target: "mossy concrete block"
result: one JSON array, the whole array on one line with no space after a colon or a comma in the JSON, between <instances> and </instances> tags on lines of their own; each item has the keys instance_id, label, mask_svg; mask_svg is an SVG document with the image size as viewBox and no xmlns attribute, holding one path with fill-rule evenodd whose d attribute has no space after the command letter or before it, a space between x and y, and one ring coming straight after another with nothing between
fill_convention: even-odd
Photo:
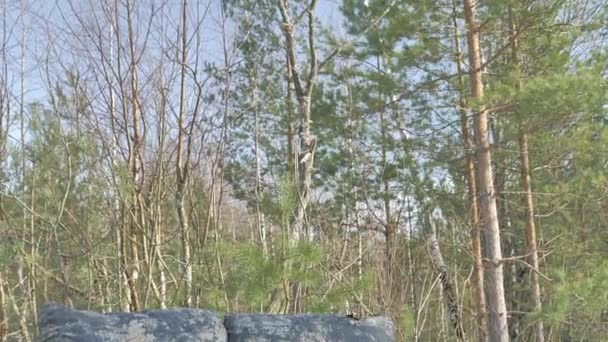
<instances>
[{"instance_id":1,"label":"mossy concrete block","mask_svg":"<svg viewBox=\"0 0 608 342\"><path fill-rule=\"evenodd\" d=\"M213 312L206 310L185 309L153 310L134 313L110 313L104 314L88 311L70 309L64 306L52 303L44 306L41 312L39 323L40 333L38 341L43 342L53 342L57 341L70 342L117 342L121 341L156 342L179 342L183 341L226 342L226 331L222 323L222 319Z\"/></svg>"},{"instance_id":2,"label":"mossy concrete block","mask_svg":"<svg viewBox=\"0 0 608 342\"><path fill-rule=\"evenodd\" d=\"M394 327L390 318L381 316L373 316L359 320L344 316L334 315L275 315L253 314L232 314L226 316L224 322L228 335L228 342L281 342L285 341L300 342L390 342L394 341Z\"/></svg>"}]
</instances>

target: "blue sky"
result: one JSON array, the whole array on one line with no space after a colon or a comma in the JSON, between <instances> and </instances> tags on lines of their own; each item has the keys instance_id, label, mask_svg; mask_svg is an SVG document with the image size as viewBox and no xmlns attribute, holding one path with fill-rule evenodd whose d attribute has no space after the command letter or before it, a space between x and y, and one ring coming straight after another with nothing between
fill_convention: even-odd
<instances>
[{"instance_id":1,"label":"blue sky","mask_svg":"<svg viewBox=\"0 0 608 342\"><path fill-rule=\"evenodd\" d=\"M62 39L71 33L67 26L78 23L72 13L73 9L86 16L86 7L99 5L103 1L59 0L52 1L40 0L24 0L18 1L0 0L0 14L4 19L6 30L2 29L5 40L6 65L8 73L8 85L14 97L20 93L21 75L21 68L20 64L22 55L21 40L25 29L25 79L26 97L29 102L41 101L46 98L46 90L42 81L45 77L44 63L66 62L70 54L75 52L66 47L62 47ZM211 5L210 14L204 24L204 41L207 45L207 59L221 58L221 33L218 28L218 6L221 0L210 0L208 1L190 1L190 7ZM340 0L319 0L316 13L323 26L333 26L336 34L341 35L343 18L339 10ZM57 50L63 55L53 57L49 45L60 45ZM169 0L169 5L175 4L175 9L179 10L179 0Z\"/></svg>"}]
</instances>

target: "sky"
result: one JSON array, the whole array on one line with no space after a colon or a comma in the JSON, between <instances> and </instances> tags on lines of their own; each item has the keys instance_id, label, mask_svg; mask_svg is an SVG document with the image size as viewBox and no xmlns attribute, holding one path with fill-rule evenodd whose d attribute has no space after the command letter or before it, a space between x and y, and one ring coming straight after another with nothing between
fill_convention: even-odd
<instances>
[{"instance_id":1,"label":"sky","mask_svg":"<svg viewBox=\"0 0 608 342\"><path fill-rule=\"evenodd\" d=\"M87 13L87 7L98 6L101 0L0 0L0 16L2 16L2 54L0 54L1 64L6 63L6 72L2 71L2 77L7 76L6 80L13 96L13 101L17 100L21 85L21 58L25 52L24 81L26 98L31 102L41 101L46 98L47 90L42 81L45 77L44 63L49 62L49 43L60 44L55 63L75 52L62 44L61 38L73 33L67 27L77 22L76 17L70 12L75 11L86 17ZM207 45L206 50L207 59L222 58L221 49L221 33L218 27L219 9L220 0L189 1L191 7L197 6L204 7L210 5L209 15L203 24L204 35L203 40ZM341 35L343 18L339 10L340 0L319 0L315 14L323 27L334 27L334 31L337 35ZM178 12L180 1L175 0L168 0L169 6L173 6ZM25 50L22 50L22 40L25 32Z\"/></svg>"},{"instance_id":2,"label":"sky","mask_svg":"<svg viewBox=\"0 0 608 342\"><path fill-rule=\"evenodd\" d=\"M0 77L8 90L13 113L18 111L21 103L20 94L23 85L25 115L28 116L27 103L48 103L49 77L62 78L65 74L65 69L70 67L70 63L77 63L79 58L84 52L74 40L80 33L71 28L78 26L77 14L84 18L92 18L92 8L100 8L101 0L0 0L0 16L1 26ZM197 7L201 12L208 6L208 14L202 24L203 31L201 54L205 60L218 62L222 60L222 34L219 23L220 14L219 7L221 0L190 0L189 5L192 9L192 18ZM343 18L340 12L340 0L319 0L316 10L317 19L323 27L333 27L336 34L341 36ZM171 17L168 21L178 22L181 0L167 0L166 4L170 7ZM16 120L12 120L9 139L16 143L19 135L16 129ZM234 27L229 26L226 30L234 32ZM166 0L151 0L158 3Z\"/></svg>"}]
</instances>

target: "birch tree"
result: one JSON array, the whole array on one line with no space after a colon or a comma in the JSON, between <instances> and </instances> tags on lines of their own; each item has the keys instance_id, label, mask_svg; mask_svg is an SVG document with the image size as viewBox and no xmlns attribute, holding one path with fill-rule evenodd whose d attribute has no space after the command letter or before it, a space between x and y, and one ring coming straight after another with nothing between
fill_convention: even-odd
<instances>
[{"instance_id":1,"label":"birch tree","mask_svg":"<svg viewBox=\"0 0 608 342\"><path fill-rule=\"evenodd\" d=\"M312 196L312 178L314 170L314 158L317 147L317 138L311 134L311 98L317 74L317 55L315 43L315 19L314 12L318 0L312 0L306 7L303 14L307 19L308 25L307 39L308 47L308 71L306 77L302 76L303 72L298 65L297 46L295 36L299 18L292 22L288 0L277 0L281 16L281 28L284 33L288 67L288 77L293 84L295 95L298 105L296 126L298 127L294 142L289 142L294 145L295 175L298 186L298 201L291 230L294 241L298 241L304 236L310 239L315 235L307 223L306 212Z\"/></svg>"}]
</instances>

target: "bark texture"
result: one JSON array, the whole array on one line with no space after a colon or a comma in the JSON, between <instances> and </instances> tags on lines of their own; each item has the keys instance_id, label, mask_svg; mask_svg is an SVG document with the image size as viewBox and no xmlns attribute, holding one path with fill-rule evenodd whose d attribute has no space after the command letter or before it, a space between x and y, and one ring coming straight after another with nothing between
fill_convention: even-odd
<instances>
[{"instance_id":1,"label":"bark texture","mask_svg":"<svg viewBox=\"0 0 608 342\"><path fill-rule=\"evenodd\" d=\"M528 137L526 133L522 132L519 139L521 164L522 170L522 186L524 194L524 200L526 227L526 239L528 262L532 267L530 274L530 296L534 311L542 311L542 306L541 291L538 272L539 270L539 264L536 234L536 229L534 219L534 210L532 194L530 165L529 158L529 154ZM544 328L543 321L539 319L534 325L534 341L539 342L544 342Z\"/></svg>"},{"instance_id":2,"label":"bark texture","mask_svg":"<svg viewBox=\"0 0 608 342\"><path fill-rule=\"evenodd\" d=\"M484 272L482 260L482 255L480 233L479 210L477 199L477 188L474 155L473 156L474 144L469 121L468 112L468 105L465 96L465 86L464 73L457 18L456 3L454 0L453 7L453 22L454 34L455 56L457 66L457 70L460 75L459 80L459 87L460 97L459 101L461 125L461 132L462 140L465 151L465 173L467 188L467 195L469 214L469 224L471 232L471 248L473 256L473 282L475 289L475 298L478 341L483 342L487 340L486 309L486 301L484 289Z\"/></svg>"},{"instance_id":3,"label":"bark texture","mask_svg":"<svg viewBox=\"0 0 608 342\"><path fill-rule=\"evenodd\" d=\"M488 315L488 334L491 341L502 342L509 341L506 306L504 294L504 281L500 232L497 211L496 198L492 168L488 124L488 111L481 107L475 118L476 153L478 168L478 176L480 215L483 228L483 237L484 255L488 262L485 269L485 284ZM472 97L480 100L484 94L481 56L480 47L480 34L476 19L475 3L471 0L463 0L467 27L467 36L469 51L469 60Z\"/></svg>"},{"instance_id":4,"label":"bark texture","mask_svg":"<svg viewBox=\"0 0 608 342\"><path fill-rule=\"evenodd\" d=\"M185 151L190 149L189 140L185 148L186 130L184 126L185 117L186 95L186 71L185 67L187 62L187 38L186 34L187 22L187 1L184 0L182 4L181 55L180 90L180 101L178 119L178 140L176 166L177 183L176 198L176 207L178 219L181 228L182 250L182 262L184 266L185 306L192 306L192 277L193 272L191 258L190 231L188 215L185 206L185 194L188 181L189 171L189 151Z\"/></svg>"},{"instance_id":5,"label":"bark texture","mask_svg":"<svg viewBox=\"0 0 608 342\"><path fill-rule=\"evenodd\" d=\"M534 312L540 312L542 309L541 290L539 280L539 264L536 234L536 229L534 219L534 205L533 205L531 172L529 156L529 151L528 134L523 127L520 128L519 143L521 170L521 183L523 195L523 203L525 210L526 234L526 254L532 269L530 275L530 297ZM512 57L514 65L519 69L521 69L520 49L515 15L510 9L511 29L511 35ZM544 325L541 318L534 324L533 335L533 341L540 342L544 342ZM521 89L521 80L518 80L517 88Z\"/></svg>"},{"instance_id":6,"label":"bark texture","mask_svg":"<svg viewBox=\"0 0 608 342\"><path fill-rule=\"evenodd\" d=\"M434 222L429 218L429 226L428 241L431 259L434 266L438 274L444 294L447 310L448 318L455 332L456 337L460 341L465 341L466 339L465 332L461 321L457 295L453 280L448 267L444 261L436 234L436 230Z\"/></svg>"},{"instance_id":7,"label":"bark texture","mask_svg":"<svg viewBox=\"0 0 608 342\"><path fill-rule=\"evenodd\" d=\"M317 0L312 0L307 9L308 23L309 71L305 83L301 77L297 66L296 47L294 32L294 25L288 13L287 0L278 0L282 23L282 27L285 37L289 76L293 84L298 106L298 131L295 137L297 141L294 145L294 151L297 175L299 200L295 212L292 228L292 241L298 241L305 232L310 240L312 234L305 226L306 212L310 199L312 188L312 177L314 170L314 158L317 140L311 133L311 96L317 72L317 59L315 50L314 29L314 17L313 12L316 6Z\"/></svg>"}]
</instances>

